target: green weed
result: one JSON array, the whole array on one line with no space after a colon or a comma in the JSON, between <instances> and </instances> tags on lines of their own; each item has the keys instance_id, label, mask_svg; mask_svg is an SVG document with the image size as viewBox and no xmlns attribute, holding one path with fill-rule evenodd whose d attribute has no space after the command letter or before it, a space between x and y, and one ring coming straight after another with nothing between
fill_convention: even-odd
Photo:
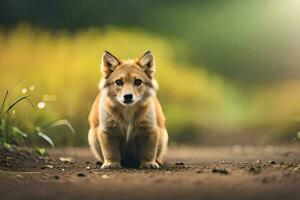
<instances>
[{"instance_id":1,"label":"green weed","mask_svg":"<svg viewBox=\"0 0 300 200\"><path fill-rule=\"evenodd\" d=\"M53 140L45 133L59 126L66 126L74 135L75 132L72 126L67 119L61 119L48 124L44 126L35 126L34 130L30 133L20 128L22 124L18 123L14 120L15 110L16 106L21 103L26 101L30 104L33 110L35 110L34 104L30 97L32 96L30 94L24 95L15 99L10 102L10 98L13 91L14 87L11 89L6 90L5 94L1 102L0 113L0 143L6 148L10 149L11 145L15 145L30 144L30 139L37 136L45 141L53 147L55 146ZM45 155L46 151L44 147L41 147L36 150L41 155Z\"/></svg>"}]
</instances>

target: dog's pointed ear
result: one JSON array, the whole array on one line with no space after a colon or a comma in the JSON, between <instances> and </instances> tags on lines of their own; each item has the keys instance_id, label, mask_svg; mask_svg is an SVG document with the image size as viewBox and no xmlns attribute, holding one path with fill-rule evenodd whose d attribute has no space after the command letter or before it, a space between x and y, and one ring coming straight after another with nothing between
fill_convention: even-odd
<instances>
[{"instance_id":1,"label":"dog's pointed ear","mask_svg":"<svg viewBox=\"0 0 300 200\"><path fill-rule=\"evenodd\" d=\"M155 60L151 52L152 51L147 51L138 61L138 63L145 72L148 77L152 79L154 75L155 71Z\"/></svg>"},{"instance_id":2,"label":"dog's pointed ear","mask_svg":"<svg viewBox=\"0 0 300 200\"><path fill-rule=\"evenodd\" d=\"M104 53L102 57L101 67L101 71L102 75L104 78L108 78L109 76L116 68L120 63L120 61L113 55L107 51L104 51Z\"/></svg>"}]
</instances>

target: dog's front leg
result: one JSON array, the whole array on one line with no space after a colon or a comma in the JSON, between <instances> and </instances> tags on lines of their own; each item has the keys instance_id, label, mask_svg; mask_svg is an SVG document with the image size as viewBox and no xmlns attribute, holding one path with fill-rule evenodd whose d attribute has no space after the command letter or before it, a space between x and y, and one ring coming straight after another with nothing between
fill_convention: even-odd
<instances>
[{"instance_id":1,"label":"dog's front leg","mask_svg":"<svg viewBox=\"0 0 300 200\"><path fill-rule=\"evenodd\" d=\"M158 131L155 129L143 129L139 138L140 146L141 150L140 155L140 167L143 168L150 168L155 169L159 168L159 166L156 161L156 156L158 145Z\"/></svg>"},{"instance_id":2,"label":"dog's front leg","mask_svg":"<svg viewBox=\"0 0 300 200\"><path fill-rule=\"evenodd\" d=\"M114 169L121 168L120 161L121 161L120 150L120 142L119 138L115 135L108 132L102 131L100 130L98 134L99 140L101 145L101 149L103 154L104 160L104 162L102 166L102 169Z\"/></svg>"}]
</instances>

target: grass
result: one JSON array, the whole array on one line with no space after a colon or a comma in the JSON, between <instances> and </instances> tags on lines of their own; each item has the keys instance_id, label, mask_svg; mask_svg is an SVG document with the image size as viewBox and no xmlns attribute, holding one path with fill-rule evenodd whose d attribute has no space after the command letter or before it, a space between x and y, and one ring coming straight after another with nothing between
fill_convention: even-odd
<instances>
[{"instance_id":1,"label":"grass","mask_svg":"<svg viewBox=\"0 0 300 200\"><path fill-rule=\"evenodd\" d=\"M20 138L27 138L28 136L25 132L21 131L13 122L11 117L12 113L10 111L18 104L23 102L24 101L28 101L31 105L34 108L33 104L30 98L29 99L30 95L26 95L18 98L15 100L10 104L8 104L8 100L10 96L13 89L13 87L11 90L7 89L5 94L1 102L0 113L0 128L1 126L0 133L0 140L3 144L6 147L10 147L10 144L17 141Z\"/></svg>"},{"instance_id":2,"label":"grass","mask_svg":"<svg viewBox=\"0 0 300 200\"><path fill-rule=\"evenodd\" d=\"M19 126L22 126L14 120L16 111L15 110L16 106L26 101L31 105L33 111L36 109L31 99L31 95L24 95L13 100L9 102L10 97L13 91L14 87L11 89L7 89L5 94L1 102L0 113L0 143L6 148L10 149L12 144L15 145L22 145L26 144L31 145L29 141L33 138L37 136L41 138L54 148L54 142L46 133L59 126L66 126L75 135L75 131L69 121L65 119L61 119L48 124L42 127L38 126L35 126L34 131L30 133L21 129ZM45 155L46 151L44 147L37 147L37 152L41 155Z\"/></svg>"}]
</instances>

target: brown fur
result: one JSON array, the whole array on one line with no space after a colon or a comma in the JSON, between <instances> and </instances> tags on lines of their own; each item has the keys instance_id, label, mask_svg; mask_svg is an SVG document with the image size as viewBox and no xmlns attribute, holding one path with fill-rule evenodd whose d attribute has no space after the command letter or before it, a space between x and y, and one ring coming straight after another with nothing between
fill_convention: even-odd
<instances>
[{"instance_id":1,"label":"brown fur","mask_svg":"<svg viewBox=\"0 0 300 200\"><path fill-rule=\"evenodd\" d=\"M158 168L163 162L163 157L166 151L168 140L168 135L165 126L165 118L156 95L157 86L154 78L155 66L154 58L150 52L146 52L140 59L135 60L120 61L115 57L106 51L103 56L101 68L102 74L102 79L99 84L100 92L96 98L92 107L89 117L90 128L88 137L90 146L93 153L98 160L103 163L102 168L138 167L151 168ZM128 91L133 95L133 103L128 105L121 100ZM136 79L142 80L142 84L138 86L133 84ZM122 80L123 86L118 86L115 80Z\"/></svg>"}]
</instances>

